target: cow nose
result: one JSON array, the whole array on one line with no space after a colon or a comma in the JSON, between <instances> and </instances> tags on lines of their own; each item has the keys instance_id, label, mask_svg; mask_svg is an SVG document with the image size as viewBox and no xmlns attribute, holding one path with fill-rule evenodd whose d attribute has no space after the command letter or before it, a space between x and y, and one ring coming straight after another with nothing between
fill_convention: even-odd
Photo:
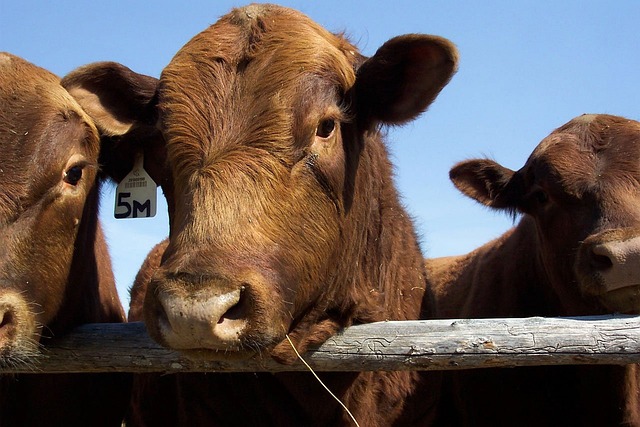
<instances>
[{"instance_id":1,"label":"cow nose","mask_svg":"<svg viewBox=\"0 0 640 427\"><path fill-rule=\"evenodd\" d=\"M39 339L35 318L28 307L29 305L19 293L11 291L5 291L0 296L0 353L9 350L11 351L28 350L35 348L38 337Z\"/></svg>"},{"instance_id":2,"label":"cow nose","mask_svg":"<svg viewBox=\"0 0 640 427\"><path fill-rule=\"evenodd\" d=\"M223 292L216 292L208 288L185 295L160 291L158 295L158 307L157 320L161 337L168 347L178 350L203 349L220 350L235 350L239 344L240 338L247 325L246 310L245 286L243 285L236 289Z\"/></svg>"},{"instance_id":3,"label":"cow nose","mask_svg":"<svg viewBox=\"0 0 640 427\"><path fill-rule=\"evenodd\" d=\"M636 286L640 285L640 236L623 241L617 240L605 242L593 245L591 249L591 263L598 273L604 280L606 290L610 291L630 286Z\"/></svg>"},{"instance_id":4,"label":"cow nose","mask_svg":"<svg viewBox=\"0 0 640 427\"><path fill-rule=\"evenodd\" d=\"M3 304L0 308L0 347L7 341L11 340L11 337L15 335L17 329L16 322L16 307L12 305L8 304Z\"/></svg>"},{"instance_id":5,"label":"cow nose","mask_svg":"<svg viewBox=\"0 0 640 427\"><path fill-rule=\"evenodd\" d=\"M613 267L616 258L610 247L604 244L599 244L592 247L591 252L591 264L596 270L601 271L605 271Z\"/></svg>"}]
</instances>

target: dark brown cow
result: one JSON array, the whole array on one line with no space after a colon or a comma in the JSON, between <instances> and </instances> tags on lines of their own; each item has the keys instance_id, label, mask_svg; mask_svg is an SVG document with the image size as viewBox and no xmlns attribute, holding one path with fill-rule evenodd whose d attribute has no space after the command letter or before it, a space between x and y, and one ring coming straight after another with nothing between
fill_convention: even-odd
<instances>
[{"instance_id":1,"label":"dark brown cow","mask_svg":"<svg viewBox=\"0 0 640 427\"><path fill-rule=\"evenodd\" d=\"M0 52L0 366L30 365L39 353L40 346L47 338L60 335L78 325L91 322L124 322L124 313L116 290L106 243L97 218L99 189L97 185L99 138L96 128L74 99L64 90L56 76L13 55ZM121 375L4 375L0 377L0 426L120 426L126 408L129 378Z\"/></svg>"},{"instance_id":2,"label":"dark brown cow","mask_svg":"<svg viewBox=\"0 0 640 427\"><path fill-rule=\"evenodd\" d=\"M607 115L583 115L560 127L540 143L521 170L515 172L489 160L472 160L460 163L451 170L451 180L464 194L491 208L524 215L517 227L467 255L429 260L426 266L434 283L439 317L455 318L595 315L616 312L640 314L640 122ZM463 425L591 425L595 426L640 425L640 371L637 365L625 366L567 366L508 369L492 369L446 374L452 379L451 392L455 397L451 414L459 414ZM454 424L453 419L447 419L445 424Z\"/></svg>"},{"instance_id":3,"label":"dark brown cow","mask_svg":"<svg viewBox=\"0 0 640 427\"><path fill-rule=\"evenodd\" d=\"M422 258L411 221L398 199L387 154L378 129L383 124L399 124L412 120L427 108L456 70L457 53L451 42L435 36L405 35L389 40L369 60L344 38L330 33L296 11L269 5L254 5L231 12L185 45L163 72L154 97L135 97L134 75L112 63L87 66L71 74L64 82L98 121L158 122L166 143L166 156L172 179L163 181L170 208L170 236L161 259L154 253L156 270L149 283L144 303L144 318L151 336L164 345L193 357L220 359L271 356L285 363L295 362L295 354L284 336L288 334L299 351L322 342L345 325L391 319L417 319L431 314ZM164 380L175 381L180 396L178 421L161 412L167 405L150 405L160 421L188 425L343 425L352 422L309 373L276 374L184 375ZM321 375L323 379L365 426L420 425L428 423L436 397L439 374L365 372ZM159 140L117 134L121 144L139 142L141 150L152 151ZM113 84L130 89L117 102ZM416 394L421 387L426 390L418 399Z\"/></svg>"}]
</instances>

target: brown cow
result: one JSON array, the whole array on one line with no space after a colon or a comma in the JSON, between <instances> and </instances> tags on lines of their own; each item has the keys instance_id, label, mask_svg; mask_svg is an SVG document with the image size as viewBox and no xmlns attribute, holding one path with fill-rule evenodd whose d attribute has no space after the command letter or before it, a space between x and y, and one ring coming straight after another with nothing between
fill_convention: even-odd
<instances>
[{"instance_id":1,"label":"brown cow","mask_svg":"<svg viewBox=\"0 0 640 427\"><path fill-rule=\"evenodd\" d=\"M449 41L435 36L409 35L392 38L367 60L342 36L331 34L298 12L272 5L254 5L231 12L187 43L164 70L154 97L137 96L133 73L114 64L93 64L71 74L64 82L98 122L158 123L166 142L166 157L172 180L161 176L170 211L170 236L162 258L154 254L156 268L145 295L144 318L152 338L191 357L219 359L271 356L287 364L297 359L284 334L288 334L299 351L323 341L346 325L391 319L418 319L432 314L422 258L412 224L394 190L391 166L378 128L384 124L401 124L417 117L435 98L456 70L457 52ZM179 393L179 413L161 413L168 405L150 405L159 422L194 425L346 425L351 421L309 373L186 375L165 378ZM365 426L424 425L431 417L440 375L405 372L330 373L320 376ZM140 132L113 134L123 144L129 140L147 152L157 148L157 138L146 139ZM114 87L133 89L117 96Z\"/></svg>"},{"instance_id":2,"label":"brown cow","mask_svg":"<svg viewBox=\"0 0 640 427\"><path fill-rule=\"evenodd\" d=\"M97 218L99 189L97 185L99 138L96 128L74 99L64 90L56 76L11 54L0 52L0 366L32 365L47 338L60 335L78 325L90 322L124 322L124 313L116 290L106 243ZM125 375L0 375L0 426L120 426L126 409L130 379Z\"/></svg>"},{"instance_id":3,"label":"brown cow","mask_svg":"<svg viewBox=\"0 0 640 427\"><path fill-rule=\"evenodd\" d=\"M562 126L542 141L519 171L514 172L490 160L469 160L456 165L450 172L451 180L464 194L493 209L524 214L518 225L500 237L466 255L429 260L426 264L436 291L438 316L445 318L459 318L594 315L615 312L640 314L640 122L608 115L583 115ZM640 371L637 365L621 366L561 366L509 369L490 369L446 374L451 380L452 414L458 414L462 425L591 425L595 426L640 425ZM453 419L445 417L445 424L454 424Z\"/></svg>"}]
</instances>

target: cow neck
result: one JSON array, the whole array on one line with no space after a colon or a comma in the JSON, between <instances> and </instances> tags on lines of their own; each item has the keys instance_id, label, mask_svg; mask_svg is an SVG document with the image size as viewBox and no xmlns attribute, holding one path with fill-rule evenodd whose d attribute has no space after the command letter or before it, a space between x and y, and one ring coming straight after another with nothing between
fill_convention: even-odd
<instances>
[{"instance_id":1,"label":"cow neck","mask_svg":"<svg viewBox=\"0 0 640 427\"><path fill-rule=\"evenodd\" d=\"M556 316L562 314L562 305L552 286L552 279L543 261L541 243L538 236L534 219L525 215L520 221L517 226L505 234L500 250L495 252L496 256L494 266L505 265L505 260L509 260L498 281L503 291L503 295L510 295L509 288L515 287L515 291L506 299L516 302L515 312L520 316ZM495 271L500 271L496 267ZM514 314L509 312L509 316Z\"/></svg>"},{"instance_id":2,"label":"cow neck","mask_svg":"<svg viewBox=\"0 0 640 427\"><path fill-rule=\"evenodd\" d=\"M524 282L530 287L529 291L540 296L541 301L531 303L536 311L533 315L556 316L573 316L606 314L602 307L594 300L582 294L577 283L578 279L575 272L575 253L577 246L568 253L553 251L553 245L545 245L540 236L533 218L525 216L518 225L516 233L529 240L523 243L529 251L518 261L518 265L527 266L532 270L531 274L532 278ZM540 308L546 308L546 311L542 312Z\"/></svg>"}]
</instances>

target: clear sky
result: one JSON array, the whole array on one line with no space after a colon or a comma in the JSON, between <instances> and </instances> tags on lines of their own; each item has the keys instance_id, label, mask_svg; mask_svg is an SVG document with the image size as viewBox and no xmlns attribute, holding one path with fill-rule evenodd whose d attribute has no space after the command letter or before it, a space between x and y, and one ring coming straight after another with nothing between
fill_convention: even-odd
<instances>
[{"instance_id":1,"label":"clear sky","mask_svg":"<svg viewBox=\"0 0 640 427\"><path fill-rule=\"evenodd\" d=\"M396 182L421 236L425 257L463 253L501 234L513 224L506 215L492 212L459 194L448 180L448 171L455 162L472 157L489 157L512 169L519 169L538 142L558 126L583 113L610 113L640 120L640 2L635 0L605 1L576 0L520 1L371 1L326 0L313 2L285 1L280 3L302 11L333 32L345 32L365 55L372 55L385 40L404 33L426 33L444 36L456 43L461 53L460 70L426 114L404 127L389 129L387 138L397 170ZM0 0L0 50L11 52L61 76L82 64L105 60L118 61L138 72L157 77L182 44L242 2L228 1L140 1L128 0L92 1L66 0L62 1ZM156 219L113 220L113 189L108 187L103 194L102 216L110 245L119 291L124 304L128 305L128 289L148 250L169 233L165 204L159 204Z\"/></svg>"}]
</instances>

